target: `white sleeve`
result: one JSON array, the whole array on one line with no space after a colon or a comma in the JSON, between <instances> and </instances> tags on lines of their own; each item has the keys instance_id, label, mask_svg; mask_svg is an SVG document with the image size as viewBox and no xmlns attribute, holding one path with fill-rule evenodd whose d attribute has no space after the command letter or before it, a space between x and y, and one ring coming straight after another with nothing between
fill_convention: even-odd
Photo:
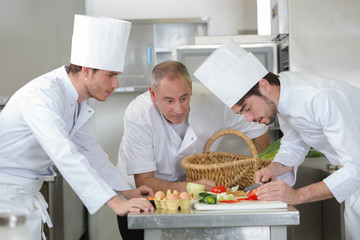
<instances>
[{"instance_id":1,"label":"white sleeve","mask_svg":"<svg viewBox=\"0 0 360 240\"><path fill-rule=\"evenodd\" d=\"M278 116L279 124L280 122L281 130L284 135L281 139L280 149L274 158L273 162L278 162L287 166L293 166L294 170L283 175L277 178L284 180L287 184L291 186L295 184L296 179L296 175L298 168L304 160L306 155L310 148L307 144L303 142L301 138L295 130L287 124L285 120Z\"/></svg>"},{"instance_id":2,"label":"white sleeve","mask_svg":"<svg viewBox=\"0 0 360 240\"><path fill-rule=\"evenodd\" d=\"M37 98L24 98L18 99L19 110L24 118L29 127L42 147L57 167L61 173L85 205L92 215L111 198L116 195L113 189L101 178L93 167L89 163L87 158L83 155L79 153L76 146L69 136L66 124L61 115L64 111L63 101L62 97L54 91L44 90L36 90L35 94Z\"/></svg>"},{"instance_id":3,"label":"white sleeve","mask_svg":"<svg viewBox=\"0 0 360 240\"><path fill-rule=\"evenodd\" d=\"M339 157L338 161L344 166L323 180L327 185L336 199L340 202L344 201L349 196L359 189L360 183L360 149L359 145L360 141L360 130L355 118L359 116L354 116L352 109L358 106L350 106L346 98L346 93L340 93L335 90L328 90L330 91L318 93L313 102L314 113L316 122L323 127L325 136Z\"/></svg>"},{"instance_id":4,"label":"white sleeve","mask_svg":"<svg viewBox=\"0 0 360 240\"><path fill-rule=\"evenodd\" d=\"M73 138L74 142L77 144L79 153L86 156L91 166L97 171L101 178L105 180L111 187L113 189L117 191L124 191L132 189L132 188L123 177L119 171L109 159L108 154L104 152L100 145L97 143L96 138L90 127L88 123L86 123L78 130Z\"/></svg>"},{"instance_id":5,"label":"white sleeve","mask_svg":"<svg viewBox=\"0 0 360 240\"><path fill-rule=\"evenodd\" d=\"M157 171L154 149L152 130L150 126L136 124L136 123L124 117L124 133L119 149L119 157L117 166L118 168L122 166L126 165L127 169L127 174L130 175ZM121 161L125 162L125 164L118 163Z\"/></svg>"}]
</instances>

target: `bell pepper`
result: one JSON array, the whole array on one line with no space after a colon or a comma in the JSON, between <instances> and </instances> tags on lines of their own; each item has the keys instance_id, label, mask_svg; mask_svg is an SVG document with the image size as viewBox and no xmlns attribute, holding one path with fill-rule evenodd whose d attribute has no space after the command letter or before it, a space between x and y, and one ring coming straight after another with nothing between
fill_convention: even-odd
<instances>
[{"instance_id":1,"label":"bell pepper","mask_svg":"<svg viewBox=\"0 0 360 240\"><path fill-rule=\"evenodd\" d=\"M252 190L247 193L247 197L251 200L257 200L257 194L256 196L257 188L256 188Z\"/></svg>"}]
</instances>

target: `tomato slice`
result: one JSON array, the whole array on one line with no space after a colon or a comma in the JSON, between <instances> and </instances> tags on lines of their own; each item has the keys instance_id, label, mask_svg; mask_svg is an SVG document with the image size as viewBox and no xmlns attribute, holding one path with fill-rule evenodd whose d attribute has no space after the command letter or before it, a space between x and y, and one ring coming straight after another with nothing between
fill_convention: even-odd
<instances>
[{"instance_id":1,"label":"tomato slice","mask_svg":"<svg viewBox=\"0 0 360 240\"><path fill-rule=\"evenodd\" d=\"M225 203L235 203L239 202L243 200L249 200L249 198L239 198L235 200L222 200L218 202Z\"/></svg>"},{"instance_id":2,"label":"tomato slice","mask_svg":"<svg viewBox=\"0 0 360 240\"><path fill-rule=\"evenodd\" d=\"M257 194L256 196L257 189L257 188L247 193L247 197L251 200L257 200Z\"/></svg>"},{"instance_id":3,"label":"tomato slice","mask_svg":"<svg viewBox=\"0 0 360 240\"><path fill-rule=\"evenodd\" d=\"M222 200L218 202L225 203L236 203L239 201L235 200Z\"/></svg>"},{"instance_id":4,"label":"tomato slice","mask_svg":"<svg viewBox=\"0 0 360 240\"><path fill-rule=\"evenodd\" d=\"M215 193L219 193L226 192L226 187L222 185L220 185L213 187L211 190L211 192Z\"/></svg>"}]
</instances>

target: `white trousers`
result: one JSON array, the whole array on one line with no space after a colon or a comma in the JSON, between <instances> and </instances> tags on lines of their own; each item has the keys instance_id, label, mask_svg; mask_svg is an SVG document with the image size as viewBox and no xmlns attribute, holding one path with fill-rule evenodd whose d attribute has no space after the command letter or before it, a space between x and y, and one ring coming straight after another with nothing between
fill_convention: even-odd
<instances>
[{"instance_id":1,"label":"white trousers","mask_svg":"<svg viewBox=\"0 0 360 240\"><path fill-rule=\"evenodd\" d=\"M344 218L345 220L345 228L346 240L356 240L360 239L360 190L357 191L357 192L345 200Z\"/></svg>"},{"instance_id":2,"label":"white trousers","mask_svg":"<svg viewBox=\"0 0 360 240\"><path fill-rule=\"evenodd\" d=\"M42 230L43 222L48 224L49 227L52 227L52 222L46 210L48 206L42 195L39 191L44 181L39 179L36 180L23 178L2 173L0 173L0 212L20 214L26 214L26 225L30 233L31 240L38 240L46 238Z\"/></svg>"}]
</instances>

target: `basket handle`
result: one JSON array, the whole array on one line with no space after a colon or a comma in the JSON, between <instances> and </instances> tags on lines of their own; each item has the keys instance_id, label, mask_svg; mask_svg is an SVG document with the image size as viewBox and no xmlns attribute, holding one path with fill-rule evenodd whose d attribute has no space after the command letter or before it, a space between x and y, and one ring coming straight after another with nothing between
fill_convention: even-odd
<instances>
[{"instance_id":1,"label":"basket handle","mask_svg":"<svg viewBox=\"0 0 360 240\"><path fill-rule=\"evenodd\" d=\"M247 144L252 153L253 157L257 158L257 151L255 146L250 138L248 137L243 133L239 131L230 129L224 129L226 130L221 130L217 132L209 138L204 147L203 153L208 153L210 152L210 148L214 141L219 138L225 135L235 135L243 139Z\"/></svg>"}]
</instances>

